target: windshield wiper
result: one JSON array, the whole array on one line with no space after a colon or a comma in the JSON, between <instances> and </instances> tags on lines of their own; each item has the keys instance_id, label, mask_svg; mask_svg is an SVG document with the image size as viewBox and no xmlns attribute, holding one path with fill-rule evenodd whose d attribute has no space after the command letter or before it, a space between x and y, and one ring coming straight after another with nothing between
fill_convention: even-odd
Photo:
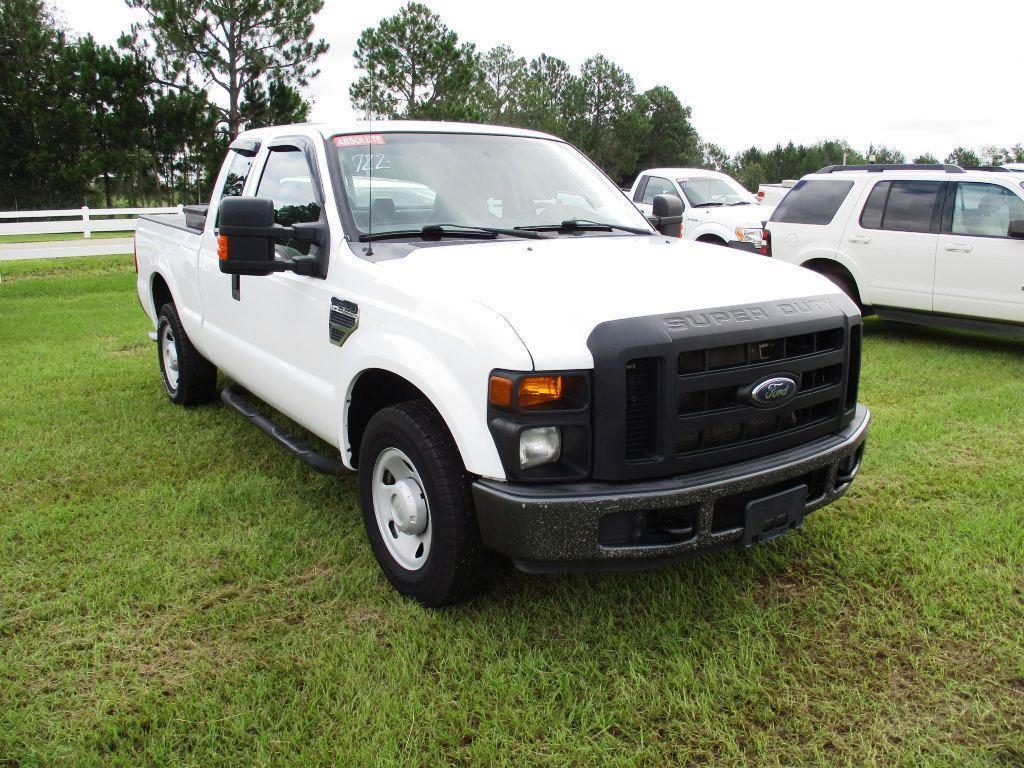
<instances>
[{"instance_id":1,"label":"windshield wiper","mask_svg":"<svg viewBox=\"0 0 1024 768\"><path fill-rule=\"evenodd\" d=\"M417 237L427 240L432 240L448 238L496 239L499 235L531 239L546 239L548 236L535 232L526 232L515 229L501 228L456 224L433 224L425 226L418 230L403 230L364 234L359 237L360 242Z\"/></svg>"},{"instance_id":2,"label":"windshield wiper","mask_svg":"<svg viewBox=\"0 0 1024 768\"><path fill-rule=\"evenodd\" d=\"M707 202L694 205L693 207L702 207L721 206L725 205L721 202L712 202Z\"/></svg>"},{"instance_id":3,"label":"windshield wiper","mask_svg":"<svg viewBox=\"0 0 1024 768\"><path fill-rule=\"evenodd\" d=\"M656 234L650 230L607 222L601 222L577 218L563 221L559 224L522 226L514 228L520 231L557 231L561 233L569 233L578 231L597 230L618 230L640 235L651 235Z\"/></svg>"}]
</instances>

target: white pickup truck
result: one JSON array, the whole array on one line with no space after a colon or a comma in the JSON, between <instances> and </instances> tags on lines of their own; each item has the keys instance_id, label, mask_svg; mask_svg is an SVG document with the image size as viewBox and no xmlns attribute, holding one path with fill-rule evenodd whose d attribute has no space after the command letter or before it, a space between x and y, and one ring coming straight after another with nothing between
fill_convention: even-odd
<instances>
[{"instance_id":1,"label":"white pickup truck","mask_svg":"<svg viewBox=\"0 0 1024 768\"><path fill-rule=\"evenodd\" d=\"M683 206L683 223L681 236L686 239L717 245L724 245L752 252L762 252L763 243L762 234L763 223L773 214L774 206L761 204L760 200L727 174L704 169L684 168L657 168L642 171L626 194L644 214L653 214L653 199L661 194L677 198Z\"/></svg>"},{"instance_id":2,"label":"white pickup truck","mask_svg":"<svg viewBox=\"0 0 1024 768\"><path fill-rule=\"evenodd\" d=\"M140 220L136 240L139 299L153 323L164 387L172 403L192 405L217 399L220 370L223 400L318 472L357 472L366 533L384 573L399 591L433 607L463 599L480 589L502 555L529 572L651 566L732 544L761 542L800 525L805 515L844 494L860 464L870 414L857 401L862 319L854 303L820 274L757 256L720 252L678 239L679 206L669 197L654 202L656 230L601 171L570 145L551 136L502 127L394 121L367 127L291 126L245 131L230 147L209 205ZM280 413L330 446L318 450L274 415Z\"/></svg>"}]
</instances>

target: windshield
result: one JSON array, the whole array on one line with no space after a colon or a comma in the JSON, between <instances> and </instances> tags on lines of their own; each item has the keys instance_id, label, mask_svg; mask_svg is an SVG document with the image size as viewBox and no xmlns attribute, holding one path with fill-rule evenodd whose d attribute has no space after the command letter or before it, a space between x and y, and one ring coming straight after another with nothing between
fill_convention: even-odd
<instances>
[{"instance_id":1,"label":"windshield","mask_svg":"<svg viewBox=\"0 0 1024 768\"><path fill-rule=\"evenodd\" d=\"M524 137L443 133L385 133L334 136L350 212L361 234L369 233L371 214L373 235L390 232L419 232L424 226L439 225L512 228L556 226L573 219L650 229L646 219L594 165L569 145L551 140Z\"/></svg>"},{"instance_id":2,"label":"windshield","mask_svg":"<svg viewBox=\"0 0 1024 768\"><path fill-rule=\"evenodd\" d=\"M751 194L733 180L714 177L696 177L698 178L679 179L678 183L691 206L748 204L752 203Z\"/></svg>"}]
</instances>

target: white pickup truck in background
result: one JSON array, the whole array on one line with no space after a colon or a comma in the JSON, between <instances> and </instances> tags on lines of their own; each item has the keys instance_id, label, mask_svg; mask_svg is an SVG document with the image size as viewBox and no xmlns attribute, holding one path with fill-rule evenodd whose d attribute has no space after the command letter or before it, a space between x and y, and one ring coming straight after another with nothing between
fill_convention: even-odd
<instances>
[{"instance_id":1,"label":"white pickup truck in background","mask_svg":"<svg viewBox=\"0 0 1024 768\"><path fill-rule=\"evenodd\" d=\"M357 471L364 526L383 573L400 592L435 607L482 590L501 555L528 571L589 570L656 565L733 544L752 545L789 531L846 491L860 466L870 414L857 401L862 321L855 305L828 280L808 270L743 253L722 254L678 239L680 204L672 195L652 199L655 229L600 170L573 147L551 136L503 127L391 121L367 127L300 125L246 131L231 144L209 206L189 207L184 215L141 218L136 236L138 296L154 327L163 385L171 402L187 407L220 398L313 469L337 475ZM317 448L274 416L281 413L326 444Z\"/></svg>"},{"instance_id":2,"label":"white pickup truck in background","mask_svg":"<svg viewBox=\"0 0 1024 768\"><path fill-rule=\"evenodd\" d=\"M796 185L797 180L789 179L776 183L767 183L759 185L756 197L761 204L774 207L778 205L789 191Z\"/></svg>"},{"instance_id":3,"label":"white pickup truck in background","mask_svg":"<svg viewBox=\"0 0 1024 768\"><path fill-rule=\"evenodd\" d=\"M627 195L642 212L648 215L652 214L653 199L660 194L679 198L684 208L682 238L718 245L724 245L759 253L763 246L762 227L775 208L758 204L758 199L728 175L710 170L687 168L657 168L643 171L637 177Z\"/></svg>"}]
</instances>

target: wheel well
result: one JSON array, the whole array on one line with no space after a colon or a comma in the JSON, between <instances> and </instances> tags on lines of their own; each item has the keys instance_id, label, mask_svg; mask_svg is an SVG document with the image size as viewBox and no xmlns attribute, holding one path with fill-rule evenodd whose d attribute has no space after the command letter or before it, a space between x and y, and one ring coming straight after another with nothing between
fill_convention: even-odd
<instances>
[{"instance_id":1,"label":"wheel well","mask_svg":"<svg viewBox=\"0 0 1024 768\"><path fill-rule=\"evenodd\" d=\"M696 242L701 242L718 245L726 245L726 241L722 238L716 235L710 234L706 234L698 237Z\"/></svg>"},{"instance_id":2,"label":"wheel well","mask_svg":"<svg viewBox=\"0 0 1024 768\"><path fill-rule=\"evenodd\" d=\"M429 400L422 391L401 376L382 369L370 369L361 374L353 387L348 408L346 437L351 448L352 466L358 466L358 454L361 441L367 425L374 414L385 407L412 400Z\"/></svg>"},{"instance_id":3,"label":"wheel well","mask_svg":"<svg viewBox=\"0 0 1024 768\"><path fill-rule=\"evenodd\" d=\"M159 315L160 310L165 304L173 302L173 298L168 285L164 279L159 273L155 273L152 280L152 296L154 304L154 312Z\"/></svg>"},{"instance_id":4,"label":"wheel well","mask_svg":"<svg viewBox=\"0 0 1024 768\"><path fill-rule=\"evenodd\" d=\"M835 261L827 259L812 259L802 264L802 266L830 278L834 277L847 284L855 294L852 298L859 304L861 303L859 291L856 280L846 267Z\"/></svg>"}]
</instances>

